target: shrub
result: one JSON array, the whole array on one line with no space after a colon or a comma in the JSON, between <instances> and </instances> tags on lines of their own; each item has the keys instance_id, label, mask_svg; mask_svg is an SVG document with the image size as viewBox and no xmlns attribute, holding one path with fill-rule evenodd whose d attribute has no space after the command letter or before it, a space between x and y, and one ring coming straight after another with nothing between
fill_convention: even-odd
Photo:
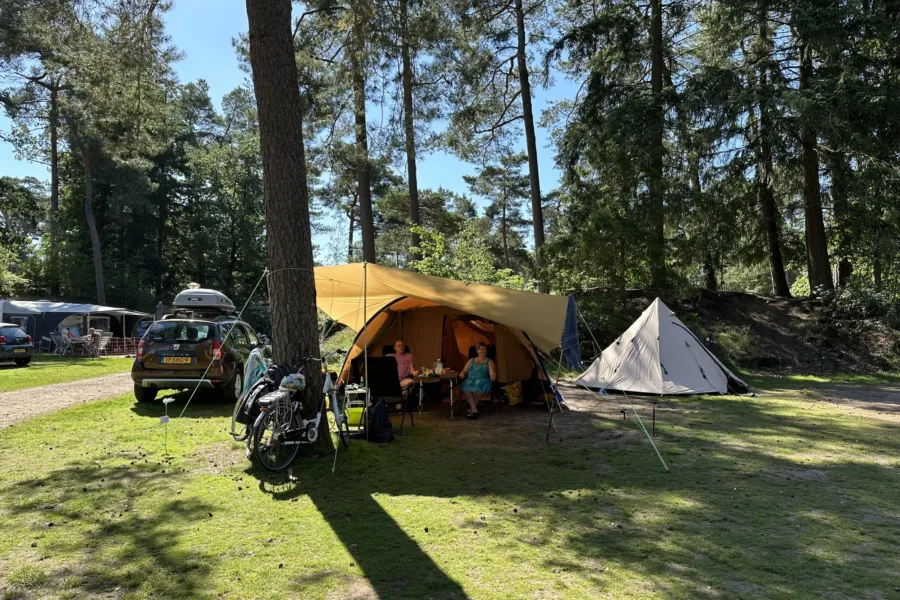
<instances>
[{"instance_id":1,"label":"shrub","mask_svg":"<svg viewBox=\"0 0 900 600\"><path fill-rule=\"evenodd\" d=\"M864 288L841 288L822 297L826 301L831 318L835 320L850 321L877 320L894 329L900 328L900 303L895 295L889 291L880 291Z\"/></svg>"},{"instance_id":2,"label":"shrub","mask_svg":"<svg viewBox=\"0 0 900 600\"><path fill-rule=\"evenodd\" d=\"M754 366L757 361L759 351L757 340L749 326L743 326L741 327L726 327L720 330L716 337L716 341L726 356L737 365L744 367Z\"/></svg>"}]
</instances>

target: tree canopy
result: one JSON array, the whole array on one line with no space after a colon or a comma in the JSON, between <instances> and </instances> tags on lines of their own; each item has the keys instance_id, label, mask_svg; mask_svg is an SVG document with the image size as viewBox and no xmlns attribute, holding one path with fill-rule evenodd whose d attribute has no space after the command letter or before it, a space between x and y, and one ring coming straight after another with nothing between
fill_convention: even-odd
<instances>
[{"instance_id":1,"label":"tree canopy","mask_svg":"<svg viewBox=\"0 0 900 600\"><path fill-rule=\"evenodd\" d=\"M760 0L545 1L326 0L294 3L292 28L312 229L320 262L369 261L451 277L563 293L599 288L742 290L783 296L828 294L833 287L900 293L900 170L900 14L892 4L855 0L837 3ZM47 182L0 173L0 241L3 295L60 296L151 308L193 280L245 299L266 266L267 227L256 98L248 83L213 99L205 82L177 80L179 50L164 28L169 0L0 0L0 102L12 124L0 134L20 157L49 166ZM422 185L417 164L442 151L474 164L473 175L446 188ZM531 100L564 79L578 91L536 114ZM249 38L235 31L235 58L249 70ZM537 125L550 131L552 146L543 149L533 142ZM557 186L545 176L551 163L562 173Z\"/></svg>"}]
</instances>

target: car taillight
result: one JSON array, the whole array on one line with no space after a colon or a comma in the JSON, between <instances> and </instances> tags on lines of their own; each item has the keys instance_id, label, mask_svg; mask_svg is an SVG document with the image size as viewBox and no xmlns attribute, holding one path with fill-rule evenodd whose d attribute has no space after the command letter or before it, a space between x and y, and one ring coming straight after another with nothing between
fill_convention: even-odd
<instances>
[{"instance_id":1,"label":"car taillight","mask_svg":"<svg viewBox=\"0 0 900 600\"><path fill-rule=\"evenodd\" d=\"M5 336L0 336L0 344L4 344L6 343L6 339Z\"/></svg>"},{"instance_id":2,"label":"car taillight","mask_svg":"<svg viewBox=\"0 0 900 600\"><path fill-rule=\"evenodd\" d=\"M221 359L222 353L221 349L222 347L222 343L218 341L214 341L212 344L212 358L215 360Z\"/></svg>"},{"instance_id":3,"label":"car taillight","mask_svg":"<svg viewBox=\"0 0 900 600\"><path fill-rule=\"evenodd\" d=\"M143 360L144 340L141 340L138 345L136 353L136 360Z\"/></svg>"},{"instance_id":4,"label":"car taillight","mask_svg":"<svg viewBox=\"0 0 900 600\"><path fill-rule=\"evenodd\" d=\"M27 343L32 343L32 336L28 335L26 338Z\"/></svg>"}]
</instances>

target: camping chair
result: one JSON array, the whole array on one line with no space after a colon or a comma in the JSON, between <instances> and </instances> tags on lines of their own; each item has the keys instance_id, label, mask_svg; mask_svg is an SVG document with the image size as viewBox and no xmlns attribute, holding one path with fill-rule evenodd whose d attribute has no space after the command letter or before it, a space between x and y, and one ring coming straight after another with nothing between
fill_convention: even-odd
<instances>
[{"instance_id":1,"label":"camping chair","mask_svg":"<svg viewBox=\"0 0 900 600\"><path fill-rule=\"evenodd\" d=\"M57 356L64 356L67 354L74 354L74 347L66 335L59 331L55 331L50 334L52 340L55 345L53 354Z\"/></svg>"},{"instance_id":2,"label":"camping chair","mask_svg":"<svg viewBox=\"0 0 900 600\"><path fill-rule=\"evenodd\" d=\"M502 385L495 381L492 384L492 390L488 393L483 393L480 395L479 404L483 403L487 403L488 407L488 416L492 415L493 408L496 400L497 406L502 406L500 399L503 393L502 389ZM492 344L487 346L487 354L488 358L494 361L496 366L496 347ZM477 357L477 350L476 346L470 346L468 353L469 359ZM460 404L463 402L461 390L457 396L457 413L460 409Z\"/></svg>"},{"instance_id":3,"label":"camping chair","mask_svg":"<svg viewBox=\"0 0 900 600\"><path fill-rule=\"evenodd\" d=\"M108 357L107 347L113 335L111 331L109 332L103 332L99 343L95 351L98 358L102 355Z\"/></svg>"},{"instance_id":4,"label":"camping chair","mask_svg":"<svg viewBox=\"0 0 900 600\"><path fill-rule=\"evenodd\" d=\"M397 370L397 364L394 357L373 357L369 356L366 378L366 384L370 391L370 398L386 402L392 399L399 399L401 406L401 423L399 432L401 436L406 414L410 414L411 426L414 426L412 403L413 394L404 392L401 388ZM410 386L407 391L411 390L414 386Z\"/></svg>"},{"instance_id":5,"label":"camping chair","mask_svg":"<svg viewBox=\"0 0 900 600\"><path fill-rule=\"evenodd\" d=\"M418 388L419 383L414 383L406 388L401 389L402 399L404 403L412 397L416 395L415 393ZM386 357L390 354L393 354L394 350L393 345L382 345L382 356ZM410 349L409 345L405 345L405 353L410 355Z\"/></svg>"},{"instance_id":6,"label":"camping chair","mask_svg":"<svg viewBox=\"0 0 900 600\"><path fill-rule=\"evenodd\" d=\"M99 338L95 338L95 336L91 334L87 334L80 339L81 345L81 355L93 358L95 355L96 344L99 340Z\"/></svg>"},{"instance_id":7,"label":"camping chair","mask_svg":"<svg viewBox=\"0 0 900 600\"><path fill-rule=\"evenodd\" d=\"M51 337L46 336L42 336L41 341L39 347L39 352L50 352L53 347L53 342Z\"/></svg>"}]
</instances>

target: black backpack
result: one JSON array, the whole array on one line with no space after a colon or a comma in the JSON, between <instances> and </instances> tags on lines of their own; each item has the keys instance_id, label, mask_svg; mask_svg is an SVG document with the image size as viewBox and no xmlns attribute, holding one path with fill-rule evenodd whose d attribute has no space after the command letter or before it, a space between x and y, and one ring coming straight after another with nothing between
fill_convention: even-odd
<instances>
[{"instance_id":1,"label":"black backpack","mask_svg":"<svg viewBox=\"0 0 900 600\"><path fill-rule=\"evenodd\" d=\"M278 390L281 380L288 374L295 371L292 367L284 365L272 365L267 370L266 374L257 381L249 390L238 413L236 420L240 423L247 425L253 425L260 414L258 400L269 393Z\"/></svg>"},{"instance_id":2,"label":"black backpack","mask_svg":"<svg viewBox=\"0 0 900 600\"><path fill-rule=\"evenodd\" d=\"M394 439L393 431L388 410L383 401L380 401L369 407L367 424L368 432L368 441L378 443L387 443Z\"/></svg>"}]
</instances>

